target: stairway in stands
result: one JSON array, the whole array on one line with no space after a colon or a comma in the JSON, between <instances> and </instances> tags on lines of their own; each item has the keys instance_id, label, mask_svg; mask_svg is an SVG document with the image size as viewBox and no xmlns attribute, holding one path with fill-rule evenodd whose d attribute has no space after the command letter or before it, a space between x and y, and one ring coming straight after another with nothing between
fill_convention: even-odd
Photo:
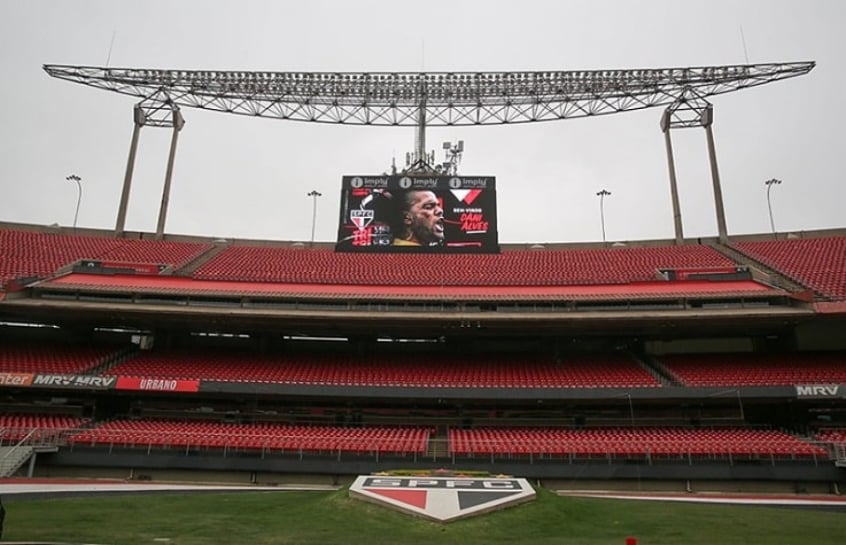
<instances>
[{"instance_id":1,"label":"stairway in stands","mask_svg":"<svg viewBox=\"0 0 846 545\"><path fill-rule=\"evenodd\" d=\"M215 243L213 247L201 253L192 260L173 272L174 276L191 277L196 270L209 261L228 248L229 244L219 243Z\"/></svg>"},{"instance_id":2,"label":"stairway in stands","mask_svg":"<svg viewBox=\"0 0 846 545\"><path fill-rule=\"evenodd\" d=\"M34 450L31 446L19 446L0 447L0 478L9 477L15 474L15 472L27 462L32 455Z\"/></svg>"},{"instance_id":3,"label":"stairway in stands","mask_svg":"<svg viewBox=\"0 0 846 545\"><path fill-rule=\"evenodd\" d=\"M657 380L665 387L679 386L681 385L671 372L662 364L655 359L647 355L632 355L633 359L637 362L637 364Z\"/></svg>"},{"instance_id":4,"label":"stairway in stands","mask_svg":"<svg viewBox=\"0 0 846 545\"><path fill-rule=\"evenodd\" d=\"M427 460L443 460L449 458L448 433L447 425L438 425L435 432L430 435L425 455Z\"/></svg>"},{"instance_id":5,"label":"stairway in stands","mask_svg":"<svg viewBox=\"0 0 846 545\"><path fill-rule=\"evenodd\" d=\"M137 347L133 346L128 346L122 349L99 362L98 364L85 370L83 374L97 376L103 375L106 371L129 359L135 355L138 351Z\"/></svg>"},{"instance_id":6,"label":"stairway in stands","mask_svg":"<svg viewBox=\"0 0 846 545\"><path fill-rule=\"evenodd\" d=\"M735 249L730 246L717 243L709 244L714 250L731 259L740 265L749 267L753 274L753 279L763 281L771 285L792 293L809 291L809 288L795 281L781 273ZM762 280L761 276L767 277Z\"/></svg>"}]
</instances>

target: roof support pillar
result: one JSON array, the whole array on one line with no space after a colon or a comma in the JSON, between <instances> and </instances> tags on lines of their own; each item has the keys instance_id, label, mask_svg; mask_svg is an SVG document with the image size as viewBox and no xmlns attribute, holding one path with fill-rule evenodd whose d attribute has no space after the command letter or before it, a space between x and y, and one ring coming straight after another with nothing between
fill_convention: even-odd
<instances>
[{"instance_id":1,"label":"roof support pillar","mask_svg":"<svg viewBox=\"0 0 846 545\"><path fill-rule=\"evenodd\" d=\"M156 239L162 239L169 200L178 136L185 123L178 106L171 99L166 89L162 87L134 106L134 127L118 212L115 230L115 236L123 236L125 232L125 223L137 151L140 130L141 126L164 127L173 129L166 174L157 226Z\"/></svg>"},{"instance_id":2,"label":"roof support pillar","mask_svg":"<svg viewBox=\"0 0 846 545\"><path fill-rule=\"evenodd\" d=\"M675 163L669 127L669 112L665 110L661 122L661 128L664 135L667 154L668 169L669 173L675 237L675 243L679 245L683 244L683 229L677 183Z\"/></svg>"},{"instance_id":3,"label":"roof support pillar","mask_svg":"<svg viewBox=\"0 0 846 545\"><path fill-rule=\"evenodd\" d=\"M712 179L718 230L719 242L722 244L728 244L727 228L722 194L713 135L712 129L713 115L713 107L709 104L703 116L703 125L706 131L706 135Z\"/></svg>"},{"instance_id":4,"label":"roof support pillar","mask_svg":"<svg viewBox=\"0 0 846 545\"><path fill-rule=\"evenodd\" d=\"M156 231L155 239L160 240L163 238L170 193L174 163L178 138L178 134L184 125L184 120L178 107L174 105L172 109L172 119L173 129L166 173Z\"/></svg>"},{"instance_id":5,"label":"roof support pillar","mask_svg":"<svg viewBox=\"0 0 846 545\"><path fill-rule=\"evenodd\" d=\"M117 217L115 229L115 235L119 237L123 236L125 228L125 222L131 187L138 144L140 129L146 122L146 118L140 105L135 105L133 114L134 120L134 125L126 168L122 192Z\"/></svg>"},{"instance_id":6,"label":"roof support pillar","mask_svg":"<svg viewBox=\"0 0 846 545\"><path fill-rule=\"evenodd\" d=\"M661 127L664 132L667 149L676 236L676 240L678 244L681 237L681 214L678 206L677 185L675 173L675 168L669 131L675 128L704 127L706 132L707 146L712 179L719 243L728 244L727 228L722 193L712 130L713 116L713 105L702 97L696 90L687 86L678 97L675 102L666 108L661 121Z\"/></svg>"}]
</instances>

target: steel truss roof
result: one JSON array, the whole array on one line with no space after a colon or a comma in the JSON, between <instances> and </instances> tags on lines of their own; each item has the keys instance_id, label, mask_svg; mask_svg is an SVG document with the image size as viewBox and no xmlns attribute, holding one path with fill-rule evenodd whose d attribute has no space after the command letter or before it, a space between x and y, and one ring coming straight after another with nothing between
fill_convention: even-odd
<instances>
[{"instance_id":1,"label":"steel truss roof","mask_svg":"<svg viewBox=\"0 0 846 545\"><path fill-rule=\"evenodd\" d=\"M44 70L51 76L144 99L165 94L171 104L251 116L314 122L358 125L417 126L422 112L427 126L481 125L521 123L602 115L678 103L686 93L693 92L701 98L808 74L816 62L804 62L677 68L587 71L386 73L200 71L44 65Z\"/></svg>"}]
</instances>

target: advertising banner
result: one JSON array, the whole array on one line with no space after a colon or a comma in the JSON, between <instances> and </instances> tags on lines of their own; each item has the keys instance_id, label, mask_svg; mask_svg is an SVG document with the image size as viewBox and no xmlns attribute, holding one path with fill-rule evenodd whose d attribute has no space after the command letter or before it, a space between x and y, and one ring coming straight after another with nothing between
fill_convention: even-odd
<instances>
[{"instance_id":1,"label":"advertising banner","mask_svg":"<svg viewBox=\"0 0 846 545\"><path fill-rule=\"evenodd\" d=\"M110 389L114 387L116 377L111 377L84 375L58 374L37 374L32 381L32 386L71 389Z\"/></svg>"},{"instance_id":2,"label":"advertising banner","mask_svg":"<svg viewBox=\"0 0 846 545\"><path fill-rule=\"evenodd\" d=\"M30 386L35 376L31 373L2 372L0 375L0 386Z\"/></svg>"},{"instance_id":3,"label":"advertising banner","mask_svg":"<svg viewBox=\"0 0 846 545\"><path fill-rule=\"evenodd\" d=\"M846 385L832 384L808 384L804 385L795 385L797 398L812 398L816 399L833 398L841 398L846 397Z\"/></svg>"},{"instance_id":4,"label":"advertising banner","mask_svg":"<svg viewBox=\"0 0 846 545\"><path fill-rule=\"evenodd\" d=\"M171 392L188 392L193 393L199 391L200 380L185 380L169 379L134 377L126 377L122 376L117 378L116 389L121 390L148 391Z\"/></svg>"}]
</instances>

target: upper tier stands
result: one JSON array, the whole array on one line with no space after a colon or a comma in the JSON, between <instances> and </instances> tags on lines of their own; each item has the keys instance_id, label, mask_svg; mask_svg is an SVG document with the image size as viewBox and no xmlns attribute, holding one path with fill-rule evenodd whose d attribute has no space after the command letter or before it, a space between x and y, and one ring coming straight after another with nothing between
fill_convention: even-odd
<instances>
[{"instance_id":1,"label":"upper tier stands","mask_svg":"<svg viewBox=\"0 0 846 545\"><path fill-rule=\"evenodd\" d=\"M800 353L760 354L742 353L666 355L658 358L670 374L684 386L699 387L718 387L795 385L829 383L846 383L846 352L804 352Z\"/></svg>"},{"instance_id":2,"label":"upper tier stands","mask_svg":"<svg viewBox=\"0 0 846 545\"><path fill-rule=\"evenodd\" d=\"M373 426L362 428L349 428L333 426L293 425L278 423L261 423L245 424L183 420L125 420L116 420L82 431L69 437L68 443L89 446L101 445L135 447L193 447L243 449L266 449L292 451L327 451L425 453L431 432L429 428Z\"/></svg>"},{"instance_id":3,"label":"upper tier stands","mask_svg":"<svg viewBox=\"0 0 846 545\"><path fill-rule=\"evenodd\" d=\"M152 378L316 385L355 386L469 388L583 388L606 387L657 387L661 384L633 359L624 355L586 356L572 356L558 362L530 357L503 356L497 357L456 357L409 355L393 358L384 356L376 358L301 356L267 357L235 352L188 350L156 350L142 353L108 370L106 374L117 376L132 376Z\"/></svg>"},{"instance_id":4,"label":"upper tier stands","mask_svg":"<svg viewBox=\"0 0 846 545\"><path fill-rule=\"evenodd\" d=\"M807 443L780 431L725 428L703 429L634 427L629 428L566 429L562 428L505 428L451 429L449 433L450 452L457 455L475 454L509 455L513 454L634 457L651 456L692 456L697 457L732 456L825 457L829 454L824 448Z\"/></svg>"},{"instance_id":5,"label":"upper tier stands","mask_svg":"<svg viewBox=\"0 0 846 545\"><path fill-rule=\"evenodd\" d=\"M119 348L107 345L98 345L52 344L41 341L37 343L7 339L0 339L0 372L38 373L47 374L80 374L103 363L107 359L115 356L120 352Z\"/></svg>"},{"instance_id":6,"label":"upper tier stands","mask_svg":"<svg viewBox=\"0 0 846 545\"><path fill-rule=\"evenodd\" d=\"M198 268L194 273L195 279L318 284L491 286L611 284L656 280L656 270L660 268L689 268L732 267L736 264L709 247L699 245L631 248L503 251L499 254L443 254L435 256L423 254L376 254L336 253L332 250L234 246L228 248Z\"/></svg>"},{"instance_id":7,"label":"upper tier stands","mask_svg":"<svg viewBox=\"0 0 846 545\"><path fill-rule=\"evenodd\" d=\"M9 279L28 277L45 277L53 275L62 267L83 259L123 262L165 264L179 268L213 246L209 244L160 241L48 233L0 229L0 287Z\"/></svg>"},{"instance_id":8,"label":"upper tier stands","mask_svg":"<svg viewBox=\"0 0 846 545\"><path fill-rule=\"evenodd\" d=\"M739 242L732 244L736 249L805 285L822 295L838 300L846 300L846 237L829 237L825 238L746 242Z\"/></svg>"},{"instance_id":9,"label":"upper tier stands","mask_svg":"<svg viewBox=\"0 0 846 545\"><path fill-rule=\"evenodd\" d=\"M527 286L615 284L655 280L657 269L700 269L733 267L737 264L708 246L694 244L679 246L506 250L499 254L375 254L337 253L330 249L232 245L198 266L192 277L200 280L355 285L476 286ZM0 229L0 286L9 279L52 276L61 268L81 259L118 262L165 264L177 269L192 262L214 247L210 243L176 242ZM811 239L732 243L735 249L831 298L846 300L846 236Z\"/></svg>"}]
</instances>

